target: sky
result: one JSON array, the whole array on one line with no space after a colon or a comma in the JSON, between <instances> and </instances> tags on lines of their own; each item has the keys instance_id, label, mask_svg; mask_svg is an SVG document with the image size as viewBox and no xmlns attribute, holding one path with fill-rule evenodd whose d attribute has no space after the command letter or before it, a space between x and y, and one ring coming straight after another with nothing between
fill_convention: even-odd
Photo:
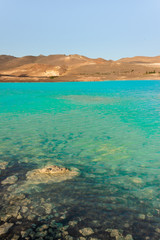
<instances>
[{"instance_id":1,"label":"sky","mask_svg":"<svg viewBox=\"0 0 160 240\"><path fill-rule=\"evenodd\" d=\"M94 58L117 59L125 57L142 56L155 56L160 55L160 0L0 0L0 54L13 55L19 57L27 55L34 55L67 54L78 54Z\"/></svg>"}]
</instances>

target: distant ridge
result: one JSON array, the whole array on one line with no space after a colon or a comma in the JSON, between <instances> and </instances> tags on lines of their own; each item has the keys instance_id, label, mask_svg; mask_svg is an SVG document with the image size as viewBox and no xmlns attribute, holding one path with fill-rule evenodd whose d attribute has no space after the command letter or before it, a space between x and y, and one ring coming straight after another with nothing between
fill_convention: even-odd
<instances>
[{"instance_id":1,"label":"distant ridge","mask_svg":"<svg viewBox=\"0 0 160 240\"><path fill-rule=\"evenodd\" d=\"M42 55L36 56L32 56L16 57L8 55L0 55L0 82L13 81L23 82L34 81L89 81L117 80L128 80L151 79L160 79L160 56L151 57L139 56L128 58L122 58L116 61L110 60L106 60L102 58L93 59L81 55L75 54L73 55L58 54L46 56Z\"/></svg>"},{"instance_id":2,"label":"distant ridge","mask_svg":"<svg viewBox=\"0 0 160 240\"><path fill-rule=\"evenodd\" d=\"M136 56L134 57L126 58L122 58L117 61L122 62L127 62L132 63L130 62L134 63L133 62L150 63L160 63L160 56L151 57L141 56Z\"/></svg>"}]
</instances>

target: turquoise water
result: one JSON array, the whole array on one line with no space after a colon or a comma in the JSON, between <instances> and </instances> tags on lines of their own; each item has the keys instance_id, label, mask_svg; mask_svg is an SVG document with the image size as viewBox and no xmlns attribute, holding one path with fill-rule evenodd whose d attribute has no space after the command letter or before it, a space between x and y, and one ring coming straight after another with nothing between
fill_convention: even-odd
<instances>
[{"instance_id":1,"label":"turquoise water","mask_svg":"<svg viewBox=\"0 0 160 240\"><path fill-rule=\"evenodd\" d=\"M129 233L133 239L141 240L145 239L160 240L160 81L117 81L113 82L75 83L0 83L0 162L8 162L7 168L1 170L0 180L3 181L6 177L16 175L19 180L13 185L1 185L1 217L10 207L9 197L14 198L23 193L28 202L26 204L28 211L22 215L21 224L16 225L17 215L5 221L14 223L14 225L6 235L6 239L10 239L15 233L19 236L21 231L29 228L33 223L38 225L42 221L49 224L51 220L54 220L68 231L69 238L78 239L81 235L79 231L85 227L91 227L94 233L92 237L98 239L121 239L110 235L105 229L118 229L124 237ZM72 179L58 183L34 185L30 187L26 186L25 174L30 170L43 167L49 165L57 165L69 168L77 168L81 173ZM46 214L44 210L46 203L52 205L52 210ZM28 216L34 212L33 220L28 220ZM75 225L71 226L70 221L76 221ZM43 239L49 239L49 233ZM59 239L70 239L63 236ZM5 222L2 218L1 225ZM89 235L85 239L91 239Z\"/></svg>"}]
</instances>

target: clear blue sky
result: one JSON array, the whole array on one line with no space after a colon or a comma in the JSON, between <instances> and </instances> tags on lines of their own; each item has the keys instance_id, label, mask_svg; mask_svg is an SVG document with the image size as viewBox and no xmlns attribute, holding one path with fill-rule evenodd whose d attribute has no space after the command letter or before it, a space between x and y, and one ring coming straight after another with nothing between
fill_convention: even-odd
<instances>
[{"instance_id":1,"label":"clear blue sky","mask_svg":"<svg viewBox=\"0 0 160 240\"><path fill-rule=\"evenodd\" d=\"M124 57L129 57L138 55L153 56L160 55L160 0L0 0L0 54L7 54L17 56L45 54L43 55L56 54L79 54L94 58L101 57L107 59L118 59Z\"/></svg>"}]
</instances>

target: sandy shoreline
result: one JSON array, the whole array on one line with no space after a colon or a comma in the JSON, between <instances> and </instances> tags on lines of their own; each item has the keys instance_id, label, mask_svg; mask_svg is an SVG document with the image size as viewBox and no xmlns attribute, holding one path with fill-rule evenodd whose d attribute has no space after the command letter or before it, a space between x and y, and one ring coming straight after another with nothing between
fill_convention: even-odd
<instances>
[{"instance_id":1,"label":"sandy shoreline","mask_svg":"<svg viewBox=\"0 0 160 240\"><path fill-rule=\"evenodd\" d=\"M74 79L70 80L66 79L65 81L65 79L61 80L55 79L24 79L13 78L9 78L7 79L0 79L0 83L37 83L35 82L40 83L40 82L43 83L49 83L53 82L54 83L71 82L97 82L114 81L160 81L160 78L142 78L138 79L140 78L128 79L83 79L83 80L78 79L72 80Z\"/></svg>"}]
</instances>

